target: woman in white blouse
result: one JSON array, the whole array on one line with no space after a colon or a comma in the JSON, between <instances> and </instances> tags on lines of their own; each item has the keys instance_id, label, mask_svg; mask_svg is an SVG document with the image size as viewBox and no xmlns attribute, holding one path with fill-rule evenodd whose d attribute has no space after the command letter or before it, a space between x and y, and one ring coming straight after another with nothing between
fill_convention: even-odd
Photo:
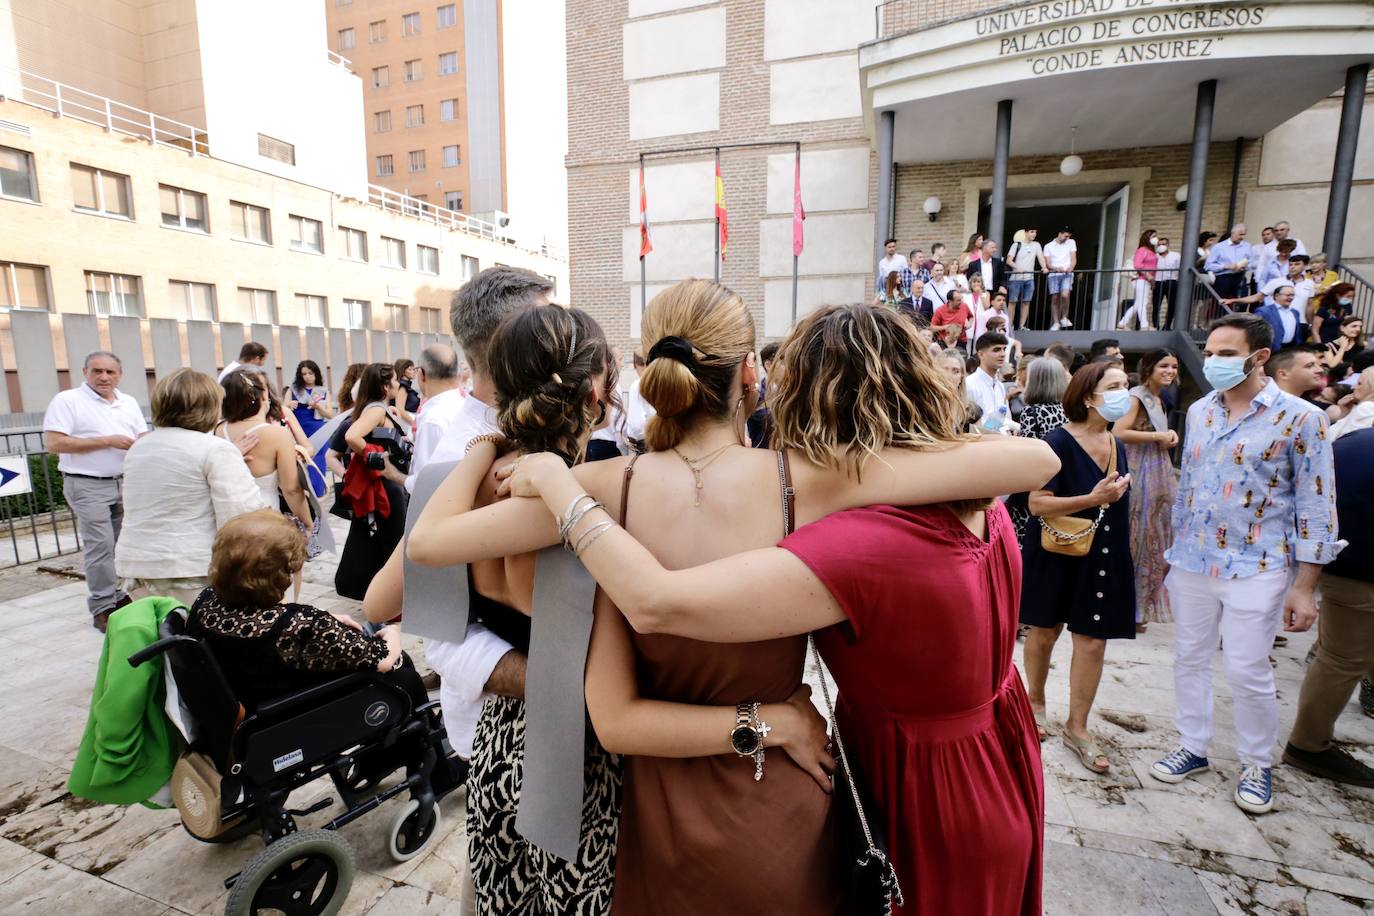
<instances>
[{"instance_id":1,"label":"woman in white blouse","mask_svg":"<svg viewBox=\"0 0 1374 916\"><path fill-rule=\"evenodd\" d=\"M183 367L157 382L151 401L154 430L130 446L124 465L123 492L124 519L116 546L116 570L129 594L136 598L154 595L177 598L189 606L206 586L213 540L219 528L239 514L268 507L237 446L211 434L219 418L223 391L211 376Z\"/></svg>"}]
</instances>

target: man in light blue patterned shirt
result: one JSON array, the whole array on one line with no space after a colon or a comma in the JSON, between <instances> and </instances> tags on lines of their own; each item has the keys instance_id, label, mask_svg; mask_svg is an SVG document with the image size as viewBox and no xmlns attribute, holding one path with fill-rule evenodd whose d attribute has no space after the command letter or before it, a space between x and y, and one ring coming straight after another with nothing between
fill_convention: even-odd
<instances>
[{"instance_id":1,"label":"man in light blue patterned shirt","mask_svg":"<svg viewBox=\"0 0 1374 916\"><path fill-rule=\"evenodd\" d=\"M1338 540L1332 451L1325 414L1303 400L1283 392L1262 370L1273 345L1272 327L1256 314L1231 314L1215 321L1208 332L1204 373L1215 390L1199 399L1189 410L1178 495L1172 513L1174 540L1165 556L1171 568L1166 580L1175 617L1174 666L1180 748L1151 766L1153 777L1172 784L1208 768L1207 749L1213 734L1212 660L1220 634L1226 677L1232 689L1238 757L1244 769L1234 797L1238 806L1251 813L1265 813L1273 807L1271 759L1277 740L1278 711L1273 671L1267 657L1280 625L1289 632L1307 631L1316 619L1315 589L1319 572L1345 544Z\"/></svg>"}]
</instances>

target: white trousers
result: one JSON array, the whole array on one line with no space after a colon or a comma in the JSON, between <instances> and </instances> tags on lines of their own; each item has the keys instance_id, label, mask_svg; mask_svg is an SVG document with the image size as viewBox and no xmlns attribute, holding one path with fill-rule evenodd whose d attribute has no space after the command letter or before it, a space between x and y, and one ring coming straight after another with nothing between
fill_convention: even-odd
<instances>
[{"instance_id":1,"label":"white trousers","mask_svg":"<svg viewBox=\"0 0 1374 916\"><path fill-rule=\"evenodd\" d=\"M1149 323L1153 290L1150 282L1138 278L1133 281L1134 291L1134 301L1132 307L1125 312L1118 323L1118 327L1125 328L1129 326L1133 318L1137 321L1139 328L1143 330L1151 327Z\"/></svg>"},{"instance_id":2,"label":"white trousers","mask_svg":"<svg viewBox=\"0 0 1374 916\"><path fill-rule=\"evenodd\" d=\"M1212 661L1220 635L1225 675L1232 692L1238 757L1242 764L1269 767L1277 740L1278 712L1273 669L1268 660L1274 638L1281 625L1283 600L1292 576L1287 568L1243 578L1222 579L1172 568L1166 580L1174 615L1174 672L1177 710L1175 719L1183 748L1205 758L1214 733L1213 710Z\"/></svg>"}]
</instances>

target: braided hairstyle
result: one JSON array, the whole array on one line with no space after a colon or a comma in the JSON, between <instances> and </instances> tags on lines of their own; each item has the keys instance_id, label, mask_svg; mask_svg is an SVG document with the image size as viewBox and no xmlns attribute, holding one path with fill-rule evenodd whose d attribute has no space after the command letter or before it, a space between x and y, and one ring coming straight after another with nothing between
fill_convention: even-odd
<instances>
[{"instance_id":1,"label":"braided hairstyle","mask_svg":"<svg viewBox=\"0 0 1374 916\"><path fill-rule=\"evenodd\" d=\"M616 367L602 329L587 312L554 305L532 306L513 313L502 322L491 339L488 354L501 433L523 452L553 451L571 465L582 461L588 436L610 407L619 407L616 397ZM599 406L591 398L597 376L607 372L604 399Z\"/></svg>"}]
</instances>

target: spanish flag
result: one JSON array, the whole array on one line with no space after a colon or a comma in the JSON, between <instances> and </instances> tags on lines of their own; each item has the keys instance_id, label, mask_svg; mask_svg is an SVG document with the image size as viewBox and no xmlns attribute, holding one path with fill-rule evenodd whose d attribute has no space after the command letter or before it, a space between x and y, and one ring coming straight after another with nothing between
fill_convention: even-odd
<instances>
[{"instance_id":1,"label":"spanish flag","mask_svg":"<svg viewBox=\"0 0 1374 916\"><path fill-rule=\"evenodd\" d=\"M640 228L641 243L640 247L639 258L642 259L653 250L647 218L647 198L645 186L645 176L642 161L639 172L639 194Z\"/></svg>"},{"instance_id":2,"label":"spanish flag","mask_svg":"<svg viewBox=\"0 0 1374 916\"><path fill-rule=\"evenodd\" d=\"M719 162L717 160L715 175L715 213L718 225L721 259L725 261L728 243L728 221L724 193L723 179L721 175Z\"/></svg>"}]
</instances>

